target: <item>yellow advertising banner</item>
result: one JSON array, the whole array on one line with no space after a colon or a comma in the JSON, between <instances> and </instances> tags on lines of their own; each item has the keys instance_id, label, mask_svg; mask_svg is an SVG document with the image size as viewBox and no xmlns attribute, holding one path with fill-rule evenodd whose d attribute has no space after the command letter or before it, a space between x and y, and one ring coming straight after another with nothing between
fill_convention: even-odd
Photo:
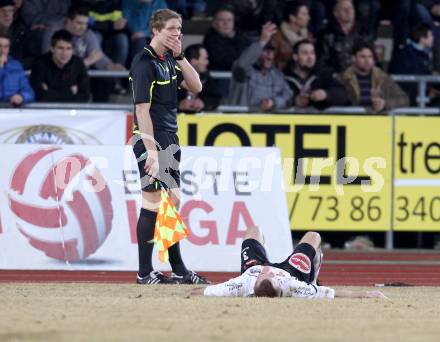
<instances>
[{"instance_id":1,"label":"yellow advertising banner","mask_svg":"<svg viewBox=\"0 0 440 342\"><path fill-rule=\"evenodd\" d=\"M394 179L395 190L394 197L394 231L440 231L440 117L396 117L396 125Z\"/></svg>"},{"instance_id":2,"label":"yellow advertising banner","mask_svg":"<svg viewBox=\"0 0 440 342\"><path fill-rule=\"evenodd\" d=\"M296 230L354 230L384 231L389 230L391 222L391 189L392 131L390 117L380 116L313 115L179 115L179 138L182 146L251 146L255 147L276 146L281 150L286 195L292 228ZM271 211L270 202L267 207L261 209Z\"/></svg>"}]
</instances>

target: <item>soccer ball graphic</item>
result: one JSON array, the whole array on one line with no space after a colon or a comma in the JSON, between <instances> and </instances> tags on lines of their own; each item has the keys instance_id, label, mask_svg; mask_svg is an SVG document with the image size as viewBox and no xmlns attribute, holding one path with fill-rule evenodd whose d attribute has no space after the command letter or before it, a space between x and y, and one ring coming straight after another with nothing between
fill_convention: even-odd
<instances>
[{"instance_id":1,"label":"soccer ball graphic","mask_svg":"<svg viewBox=\"0 0 440 342\"><path fill-rule=\"evenodd\" d=\"M71 261L76 261L84 259L95 252L103 243L111 231L113 218L112 199L111 194L106 182L101 173L87 158L80 154L71 154L54 161L55 151L61 150L61 147L52 147L38 150L28 155L18 164L13 173L10 186L9 201L10 208L16 217L18 230L24 235L32 246L52 258Z\"/></svg>"}]
</instances>

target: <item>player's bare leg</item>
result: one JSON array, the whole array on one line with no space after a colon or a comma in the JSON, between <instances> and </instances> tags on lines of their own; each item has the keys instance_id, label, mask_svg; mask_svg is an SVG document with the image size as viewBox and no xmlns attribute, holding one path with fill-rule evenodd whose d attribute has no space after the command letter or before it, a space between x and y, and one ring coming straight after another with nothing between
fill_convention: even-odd
<instances>
[{"instance_id":1,"label":"player's bare leg","mask_svg":"<svg viewBox=\"0 0 440 342\"><path fill-rule=\"evenodd\" d=\"M319 273L322 263L323 259L323 255L321 247L321 243L322 241L319 233L315 232L307 232L300 241L299 243L307 243L312 246L315 250L316 251L315 256L313 260L314 268L315 272L313 281L311 282L316 285L318 278Z\"/></svg>"},{"instance_id":2,"label":"player's bare leg","mask_svg":"<svg viewBox=\"0 0 440 342\"><path fill-rule=\"evenodd\" d=\"M264 244L264 237L260 229L256 226L251 226L247 228L244 239L252 239L256 240L262 244L263 246Z\"/></svg>"}]
</instances>

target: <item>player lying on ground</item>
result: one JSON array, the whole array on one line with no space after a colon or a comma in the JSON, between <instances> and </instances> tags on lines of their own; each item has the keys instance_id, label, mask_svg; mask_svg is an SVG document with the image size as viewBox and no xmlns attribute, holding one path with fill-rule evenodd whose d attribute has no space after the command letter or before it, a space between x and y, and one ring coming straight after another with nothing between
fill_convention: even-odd
<instances>
[{"instance_id":1,"label":"player lying on ground","mask_svg":"<svg viewBox=\"0 0 440 342\"><path fill-rule=\"evenodd\" d=\"M322 262L323 254L321 248L321 236L315 232L307 232L289 257L281 263L272 263L268 260L264 246L264 239L258 227L249 227L246 233L245 239L242 244L241 259L241 275L222 283L192 290L190 294L195 295L237 297L255 296L260 297L282 297L323 298L332 299L336 297L355 298L388 298L379 291L363 291L337 290L316 284Z\"/></svg>"}]
</instances>

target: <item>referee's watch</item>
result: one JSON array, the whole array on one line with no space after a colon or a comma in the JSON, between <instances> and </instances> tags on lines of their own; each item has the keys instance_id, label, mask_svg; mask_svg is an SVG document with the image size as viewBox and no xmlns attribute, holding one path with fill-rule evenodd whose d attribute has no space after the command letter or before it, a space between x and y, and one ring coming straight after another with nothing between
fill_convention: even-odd
<instances>
[{"instance_id":1,"label":"referee's watch","mask_svg":"<svg viewBox=\"0 0 440 342\"><path fill-rule=\"evenodd\" d=\"M184 59L185 57L185 55L183 51L180 53L180 54L174 57L176 61L177 60L180 61Z\"/></svg>"}]
</instances>

